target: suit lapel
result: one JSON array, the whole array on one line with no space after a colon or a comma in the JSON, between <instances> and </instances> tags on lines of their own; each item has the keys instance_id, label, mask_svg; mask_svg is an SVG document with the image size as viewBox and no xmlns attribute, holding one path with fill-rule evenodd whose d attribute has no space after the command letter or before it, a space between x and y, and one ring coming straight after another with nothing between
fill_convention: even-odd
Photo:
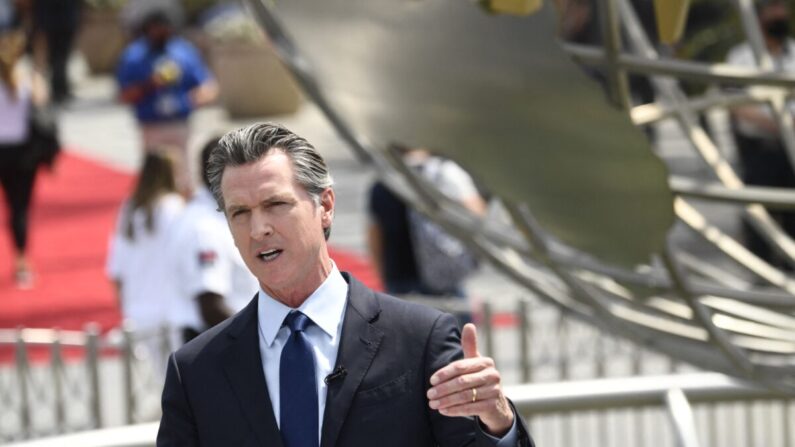
<instances>
[{"instance_id":1,"label":"suit lapel","mask_svg":"<svg viewBox=\"0 0 795 447\"><path fill-rule=\"evenodd\" d=\"M223 354L225 372L236 395L244 411L246 417L257 437L260 445L269 447L273 446L282 447L281 438L272 408L265 378L259 346L259 340L257 320L257 298L256 294L254 298L236 319L229 331L230 343Z\"/></svg>"},{"instance_id":2,"label":"suit lapel","mask_svg":"<svg viewBox=\"0 0 795 447\"><path fill-rule=\"evenodd\" d=\"M321 447L331 447L335 445L356 391L366 374L379 348L383 333L372 325L380 314L380 306L372 291L346 273L342 273L349 285L348 297L340 344L335 367L344 367L348 374L344 378L328 384L327 396L322 428Z\"/></svg>"}]
</instances>

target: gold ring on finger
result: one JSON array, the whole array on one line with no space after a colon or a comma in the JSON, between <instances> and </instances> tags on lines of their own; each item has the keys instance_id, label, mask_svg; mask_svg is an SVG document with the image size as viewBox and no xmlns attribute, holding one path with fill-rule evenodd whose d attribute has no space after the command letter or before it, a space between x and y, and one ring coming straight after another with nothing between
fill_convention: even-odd
<instances>
[{"instance_id":1,"label":"gold ring on finger","mask_svg":"<svg viewBox=\"0 0 795 447\"><path fill-rule=\"evenodd\" d=\"M472 403L476 402L477 398L477 389L475 388L473 388L471 389L472 393L472 397L471 401Z\"/></svg>"}]
</instances>

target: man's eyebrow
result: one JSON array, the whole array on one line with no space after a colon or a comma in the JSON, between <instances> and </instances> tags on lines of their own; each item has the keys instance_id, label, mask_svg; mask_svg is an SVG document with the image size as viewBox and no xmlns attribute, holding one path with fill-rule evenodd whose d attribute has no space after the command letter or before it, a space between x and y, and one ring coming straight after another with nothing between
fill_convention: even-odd
<instances>
[{"instance_id":1,"label":"man's eyebrow","mask_svg":"<svg viewBox=\"0 0 795 447\"><path fill-rule=\"evenodd\" d=\"M292 198L288 195L278 194L271 196L263 200L261 203L262 204L266 205L278 202L291 202Z\"/></svg>"},{"instance_id":2,"label":"man's eyebrow","mask_svg":"<svg viewBox=\"0 0 795 447\"><path fill-rule=\"evenodd\" d=\"M288 195L284 194L277 194L262 200L258 205L270 205L276 203L282 202L286 202L290 203L294 201L292 197ZM232 213L237 211L249 209L249 207L244 205L231 204L226 207L226 213Z\"/></svg>"},{"instance_id":3,"label":"man's eyebrow","mask_svg":"<svg viewBox=\"0 0 795 447\"><path fill-rule=\"evenodd\" d=\"M239 210L243 210L247 208L246 207L241 205L236 205L235 204L227 206L226 211L228 213L232 213Z\"/></svg>"}]
</instances>

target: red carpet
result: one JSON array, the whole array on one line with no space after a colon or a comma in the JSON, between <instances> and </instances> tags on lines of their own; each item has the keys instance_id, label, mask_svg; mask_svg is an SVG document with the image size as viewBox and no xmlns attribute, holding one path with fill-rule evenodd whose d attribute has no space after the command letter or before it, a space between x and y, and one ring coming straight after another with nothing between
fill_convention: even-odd
<instances>
[{"instance_id":1,"label":"red carpet","mask_svg":"<svg viewBox=\"0 0 795 447\"><path fill-rule=\"evenodd\" d=\"M111 286L104 274L104 267L108 237L112 230L119 204L133 187L133 176L66 152L60 158L54 172L43 171L38 180L31 217L30 254L36 275L35 285L32 290L18 290L13 283L12 245L5 223L7 219L4 206L0 211L0 221L4 225L0 234L0 328L14 328L19 326L43 328L82 329L88 322L97 322L104 331L118 324L120 317ZM349 271L371 287L380 288L377 277L365 259L354 254L332 249L332 256L342 270Z\"/></svg>"},{"instance_id":2,"label":"red carpet","mask_svg":"<svg viewBox=\"0 0 795 447\"><path fill-rule=\"evenodd\" d=\"M18 326L35 327L59 327L65 329L79 329L89 322L98 322L104 330L120 322L111 287L103 272L108 239L119 204L132 187L132 176L105 167L67 152L61 156L53 173L41 170L36 187L30 225L29 250L35 274L35 284L33 290L18 290L13 283L12 244L6 226L2 229L0 240L0 318L0 327L11 328ZM4 223L8 220L3 207L0 220Z\"/></svg>"}]
</instances>

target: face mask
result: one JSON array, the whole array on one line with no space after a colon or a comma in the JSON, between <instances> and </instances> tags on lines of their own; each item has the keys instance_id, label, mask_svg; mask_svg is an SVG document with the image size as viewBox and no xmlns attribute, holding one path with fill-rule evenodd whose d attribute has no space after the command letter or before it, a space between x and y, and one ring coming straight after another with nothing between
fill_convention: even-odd
<instances>
[{"instance_id":1,"label":"face mask","mask_svg":"<svg viewBox=\"0 0 795 447\"><path fill-rule=\"evenodd\" d=\"M767 34L772 38L778 40L784 40L789 34L789 24L788 20L784 19L776 19L778 20L771 21L765 24L764 28Z\"/></svg>"},{"instance_id":2,"label":"face mask","mask_svg":"<svg viewBox=\"0 0 795 447\"><path fill-rule=\"evenodd\" d=\"M155 52L158 53L162 53L164 52L168 42L167 39L162 38L158 38L156 39L150 40L149 44L151 49Z\"/></svg>"}]
</instances>

